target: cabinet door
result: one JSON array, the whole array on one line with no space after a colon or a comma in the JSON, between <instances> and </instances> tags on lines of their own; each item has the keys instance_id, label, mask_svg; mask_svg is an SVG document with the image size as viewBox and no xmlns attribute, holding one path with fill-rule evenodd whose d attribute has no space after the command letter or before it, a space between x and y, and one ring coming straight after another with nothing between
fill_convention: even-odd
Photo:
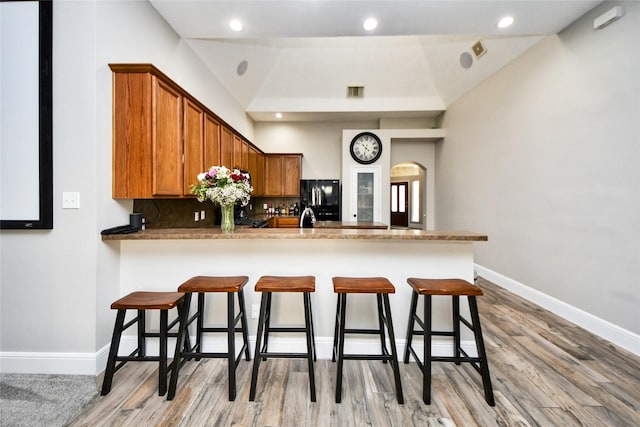
<instances>
[{"instance_id":1,"label":"cabinet door","mask_svg":"<svg viewBox=\"0 0 640 427\"><path fill-rule=\"evenodd\" d=\"M154 112L152 127L153 175L153 195L168 196L177 196L182 195L183 186L182 143L182 96L169 85L154 76L153 81L152 111Z\"/></svg>"},{"instance_id":2,"label":"cabinet door","mask_svg":"<svg viewBox=\"0 0 640 427\"><path fill-rule=\"evenodd\" d=\"M220 151L220 165L232 169L233 167L233 135L232 131L228 128L222 124L221 130Z\"/></svg>"},{"instance_id":3,"label":"cabinet door","mask_svg":"<svg viewBox=\"0 0 640 427\"><path fill-rule=\"evenodd\" d=\"M205 114L205 122L204 155L204 168L202 172L206 171L212 166L217 166L221 164L220 159L220 139L221 125L219 121L209 114Z\"/></svg>"},{"instance_id":4,"label":"cabinet door","mask_svg":"<svg viewBox=\"0 0 640 427\"><path fill-rule=\"evenodd\" d=\"M258 152L257 157L257 173L256 171L257 179L257 190L255 190L255 194L260 196L264 195L265 191L265 156L262 152Z\"/></svg>"},{"instance_id":5,"label":"cabinet door","mask_svg":"<svg viewBox=\"0 0 640 427\"><path fill-rule=\"evenodd\" d=\"M275 155L265 155L265 179L264 196L281 196L283 193L282 188L283 173L282 164L283 156Z\"/></svg>"},{"instance_id":6,"label":"cabinet door","mask_svg":"<svg viewBox=\"0 0 640 427\"><path fill-rule=\"evenodd\" d=\"M243 170L248 170L248 143L239 136L234 134L233 139L233 168L237 168Z\"/></svg>"},{"instance_id":7,"label":"cabinet door","mask_svg":"<svg viewBox=\"0 0 640 427\"><path fill-rule=\"evenodd\" d=\"M251 179L253 190L252 196L258 195L258 188L260 179L257 173L258 171L258 151L254 147L250 146L248 148L248 167L247 169L251 177Z\"/></svg>"},{"instance_id":8,"label":"cabinet door","mask_svg":"<svg viewBox=\"0 0 640 427\"><path fill-rule=\"evenodd\" d=\"M188 98L184 98L184 122L183 126L184 142L184 168L183 191L183 195L191 195L190 188L197 180L197 175L203 171L204 165L203 161L204 157L204 112L201 107Z\"/></svg>"},{"instance_id":9,"label":"cabinet door","mask_svg":"<svg viewBox=\"0 0 640 427\"><path fill-rule=\"evenodd\" d=\"M351 180L350 211L349 220L370 222L373 221L379 222L381 218L381 169L379 166L371 166L367 167L353 167L351 170Z\"/></svg>"},{"instance_id":10,"label":"cabinet door","mask_svg":"<svg viewBox=\"0 0 640 427\"><path fill-rule=\"evenodd\" d=\"M287 155L282 157L283 179L283 196L298 197L300 193L301 160L300 155Z\"/></svg>"},{"instance_id":11,"label":"cabinet door","mask_svg":"<svg viewBox=\"0 0 640 427\"><path fill-rule=\"evenodd\" d=\"M112 198L149 198L152 194L152 177L153 173L152 152L150 141L151 135L152 110L150 101L152 97L152 80L150 74L138 73L114 73L113 84L113 152L112 171L113 177Z\"/></svg>"}]
</instances>

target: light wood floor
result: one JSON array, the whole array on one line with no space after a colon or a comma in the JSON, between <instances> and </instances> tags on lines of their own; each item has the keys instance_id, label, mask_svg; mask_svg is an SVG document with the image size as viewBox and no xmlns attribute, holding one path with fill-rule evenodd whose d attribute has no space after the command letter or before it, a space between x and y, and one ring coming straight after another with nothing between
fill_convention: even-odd
<instances>
[{"instance_id":1,"label":"light wood floor","mask_svg":"<svg viewBox=\"0 0 640 427\"><path fill-rule=\"evenodd\" d=\"M181 371L178 392L171 403L157 395L157 371L153 363L130 363L116 374L111 394L98 398L70 425L75 426L332 426L537 426L640 426L640 358L635 356L480 278L478 283L485 291L485 296L478 299L496 401L496 407L486 406L479 376L469 365L458 366L448 363L434 363L432 386L432 405L425 405L421 400L421 377L416 363L401 366L405 403L400 405L396 402L391 369L378 361L346 361L342 404L334 403L336 365L324 359L315 364L317 403L309 402L307 363L299 360L269 360L261 366L256 402L248 402L251 363L244 361L239 364L237 400L233 403L227 400L226 362L220 358L186 363ZM405 314L394 313L397 322L405 322Z\"/></svg>"}]
</instances>

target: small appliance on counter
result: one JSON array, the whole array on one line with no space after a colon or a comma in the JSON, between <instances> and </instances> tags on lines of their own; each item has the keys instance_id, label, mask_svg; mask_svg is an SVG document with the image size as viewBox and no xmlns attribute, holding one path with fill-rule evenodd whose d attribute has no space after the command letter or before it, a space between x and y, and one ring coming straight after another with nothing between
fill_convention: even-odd
<instances>
[{"instance_id":1,"label":"small appliance on counter","mask_svg":"<svg viewBox=\"0 0 640 427\"><path fill-rule=\"evenodd\" d=\"M315 180L300 180L300 197L302 209L311 208L316 219L320 221L339 221L341 218L341 193L340 180L326 179L319 179Z\"/></svg>"}]
</instances>

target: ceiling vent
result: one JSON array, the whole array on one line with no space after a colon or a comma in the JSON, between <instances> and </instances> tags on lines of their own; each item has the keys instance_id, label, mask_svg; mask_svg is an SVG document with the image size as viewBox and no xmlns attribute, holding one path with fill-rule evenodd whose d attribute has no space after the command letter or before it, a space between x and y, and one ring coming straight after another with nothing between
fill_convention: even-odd
<instances>
[{"instance_id":1,"label":"ceiling vent","mask_svg":"<svg viewBox=\"0 0 640 427\"><path fill-rule=\"evenodd\" d=\"M347 97L350 98L360 98L364 97L364 86L348 86L347 89Z\"/></svg>"}]
</instances>

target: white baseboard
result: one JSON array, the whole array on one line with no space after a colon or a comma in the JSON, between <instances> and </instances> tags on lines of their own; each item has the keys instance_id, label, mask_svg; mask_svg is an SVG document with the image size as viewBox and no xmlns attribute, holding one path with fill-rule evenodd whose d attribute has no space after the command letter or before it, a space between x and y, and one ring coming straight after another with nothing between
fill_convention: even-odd
<instances>
[{"instance_id":1,"label":"white baseboard","mask_svg":"<svg viewBox=\"0 0 640 427\"><path fill-rule=\"evenodd\" d=\"M105 368L108 355L109 345L94 353L64 353L42 352L0 352L0 373L52 374L83 375L98 375Z\"/></svg>"},{"instance_id":2,"label":"white baseboard","mask_svg":"<svg viewBox=\"0 0 640 427\"><path fill-rule=\"evenodd\" d=\"M475 270L479 275L496 284L536 304L597 335L639 356L640 356L640 335L634 333L584 311L514 280L477 264L475 264Z\"/></svg>"},{"instance_id":3,"label":"white baseboard","mask_svg":"<svg viewBox=\"0 0 640 427\"><path fill-rule=\"evenodd\" d=\"M20 352L0 352L0 373L58 374L77 375L98 375L105 370L108 355L109 344L95 353L62 353ZM303 337L297 338L271 336L270 340L269 351L278 352L302 352L306 351L306 341ZM369 354L380 354L380 342L374 339L353 339L347 341L345 347L345 353ZM328 360L332 359L333 343L333 337L316 337L316 355L319 360ZM226 351L227 342L226 338L208 337L203 338L203 350L210 352L221 352ZM432 354L439 356L452 356L451 340L439 339L432 342ZM127 354L134 350L138 340L133 336L122 336L119 354ZM148 339L147 344L147 355L158 355L158 339ZM469 355L476 355L476 350L474 341L464 341L460 344ZM397 340L396 345L398 353L398 359L402 362L406 340ZM420 355L423 350L421 338L416 338L413 344L414 350ZM249 336L250 352L252 359L255 346L255 336ZM168 343L169 348L174 348L175 339L170 339ZM237 341L236 352L241 348L241 341ZM171 351L168 356L173 357Z\"/></svg>"}]
</instances>

